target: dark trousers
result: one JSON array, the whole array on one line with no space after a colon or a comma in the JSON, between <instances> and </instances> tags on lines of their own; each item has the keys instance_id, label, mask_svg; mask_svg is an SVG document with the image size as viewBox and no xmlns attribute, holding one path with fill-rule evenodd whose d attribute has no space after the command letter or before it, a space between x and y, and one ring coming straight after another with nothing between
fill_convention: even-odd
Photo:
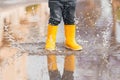
<instances>
[{"instance_id":1,"label":"dark trousers","mask_svg":"<svg viewBox=\"0 0 120 80\"><path fill-rule=\"evenodd\" d=\"M63 18L64 24L68 25L72 25L75 24L75 19L74 21L75 15L75 10L76 4L76 0L49 0L50 15L49 24L56 25L58 25L61 21L62 17Z\"/></svg>"}]
</instances>

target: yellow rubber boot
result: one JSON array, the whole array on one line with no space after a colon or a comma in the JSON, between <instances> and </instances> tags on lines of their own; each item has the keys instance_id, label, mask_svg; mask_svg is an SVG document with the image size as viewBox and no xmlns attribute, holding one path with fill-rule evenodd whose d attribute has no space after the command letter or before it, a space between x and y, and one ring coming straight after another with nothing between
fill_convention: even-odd
<instances>
[{"instance_id":1,"label":"yellow rubber boot","mask_svg":"<svg viewBox=\"0 0 120 80\"><path fill-rule=\"evenodd\" d=\"M47 39L46 42L45 49L50 50L55 50L56 44L55 46L56 41L56 37L57 31L58 26L54 26L49 24L48 27Z\"/></svg>"},{"instance_id":2,"label":"yellow rubber boot","mask_svg":"<svg viewBox=\"0 0 120 80\"><path fill-rule=\"evenodd\" d=\"M49 23L48 28L47 38L46 42L45 49L50 50L55 50L55 46L56 40L57 28L59 27L51 25ZM51 71L56 71L57 70L57 66L56 57L55 55L49 55L47 56L48 64L48 70Z\"/></svg>"},{"instance_id":3,"label":"yellow rubber boot","mask_svg":"<svg viewBox=\"0 0 120 80\"><path fill-rule=\"evenodd\" d=\"M66 48L68 48L74 50L82 50L82 46L78 44L77 43L75 39L76 28L75 30L76 26L74 25L65 25L65 35L66 39L65 44Z\"/></svg>"},{"instance_id":4,"label":"yellow rubber boot","mask_svg":"<svg viewBox=\"0 0 120 80\"><path fill-rule=\"evenodd\" d=\"M73 55L68 55L70 56L66 56L65 59L64 68L66 71L70 71L74 72L75 68L75 56Z\"/></svg>"}]
</instances>

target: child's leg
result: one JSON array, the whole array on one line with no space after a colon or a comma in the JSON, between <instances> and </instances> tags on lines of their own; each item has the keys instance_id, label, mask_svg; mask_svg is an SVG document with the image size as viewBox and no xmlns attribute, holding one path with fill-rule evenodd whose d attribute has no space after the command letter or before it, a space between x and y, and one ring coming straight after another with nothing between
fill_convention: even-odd
<instances>
[{"instance_id":1,"label":"child's leg","mask_svg":"<svg viewBox=\"0 0 120 80\"><path fill-rule=\"evenodd\" d=\"M75 25L75 19L74 21L75 15L75 10L76 4L76 0L72 0L74 1L70 0L72 1L66 2L63 13L64 16L63 17L65 25L65 35L66 39L65 43L66 47L67 47L73 50L81 50L82 48L83 47L78 44L77 43L75 39L76 28L75 30L76 26ZM70 56L66 56L65 59L64 68L64 72L62 78L62 80L73 80L74 78L73 74L75 69L75 55L68 55Z\"/></svg>"},{"instance_id":2,"label":"child's leg","mask_svg":"<svg viewBox=\"0 0 120 80\"><path fill-rule=\"evenodd\" d=\"M49 0L50 16L48 28L48 32L47 37L46 44L45 48L48 50L55 50L56 37L58 24L61 22L62 14L62 5L59 0L54 1L56 0Z\"/></svg>"},{"instance_id":3,"label":"child's leg","mask_svg":"<svg viewBox=\"0 0 120 80\"><path fill-rule=\"evenodd\" d=\"M60 0L52 1L54 0L49 0L50 15L49 23L48 27L48 31L46 43L45 48L48 50L55 50L56 37L57 31L58 26L57 25L61 22L62 12L61 8L62 10L62 4L58 1ZM61 78L60 74L57 68L56 56L54 55L50 55L47 57L48 61L48 68L50 79L51 80L60 80Z\"/></svg>"},{"instance_id":4,"label":"child's leg","mask_svg":"<svg viewBox=\"0 0 120 80\"><path fill-rule=\"evenodd\" d=\"M76 30L75 19L74 21L75 17L75 13L76 1L74 0L73 1L69 1L64 4L64 10L62 14L63 14L63 17L65 25L65 35L66 39L65 44L67 48L69 48L73 50L82 50L82 46L81 46L76 42L75 37Z\"/></svg>"},{"instance_id":5,"label":"child's leg","mask_svg":"<svg viewBox=\"0 0 120 80\"><path fill-rule=\"evenodd\" d=\"M59 1L61 0L55 0L57 1L53 0L49 0L50 16L49 23L49 24L53 25L57 25L61 22L62 14L63 4Z\"/></svg>"},{"instance_id":6,"label":"child's leg","mask_svg":"<svg viewBox=\"0 0 120 80\"><path fill-rule=\"evenodd\" d=\"M76 0L72 0L70 1L66 1L64 4L64 9L62 13L65 26L66 25L74 25L75 23L75 19L74 21L75 17L75 13L76 5Z\"/></svg>"}]
</instances>

